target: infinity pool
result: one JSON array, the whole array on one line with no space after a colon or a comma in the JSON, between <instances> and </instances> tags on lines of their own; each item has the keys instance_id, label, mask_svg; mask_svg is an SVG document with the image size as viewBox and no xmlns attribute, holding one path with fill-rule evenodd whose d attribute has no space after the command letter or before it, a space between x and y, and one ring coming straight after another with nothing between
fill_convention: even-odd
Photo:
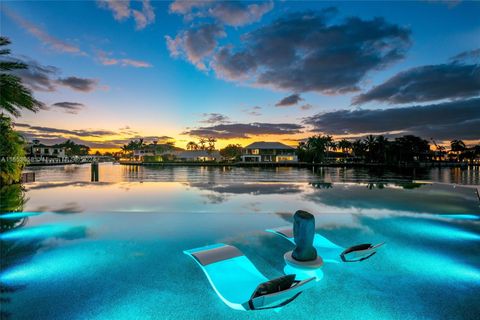
<instances>
[{"instance_id":1,"label":"infinity pool","mask_svg":"<svg viewBox=\"0 0 480 320\"><path fill-rule=\"evenodd\" d=\"M480 203L475 189L441 184L419 184L394 176L376 176L329 173L334 179L306 171L285 169L267 172L257 170L208 168L130 169L120 166L104 165L100 168L100 182L89 182L88 166L37 168L37 182L2 190L2 211L15 211L2 215L1 318L22 319L327 319L477 319L480 312ZM301 208L315 215L317 231L335 243L347 247L355 244L385 242L385 246L371 259L358 263L326 263L323 268L323 280L279 311L270 310L249 312L235 311L223 304L210 286L204 274L192 259L183 254L184 250L221 242L237 246L267 278L281 277L285 266L283 254L293 248L289 242L263 230L291 224L293 213Z\"/></svg>"}]
</instances>

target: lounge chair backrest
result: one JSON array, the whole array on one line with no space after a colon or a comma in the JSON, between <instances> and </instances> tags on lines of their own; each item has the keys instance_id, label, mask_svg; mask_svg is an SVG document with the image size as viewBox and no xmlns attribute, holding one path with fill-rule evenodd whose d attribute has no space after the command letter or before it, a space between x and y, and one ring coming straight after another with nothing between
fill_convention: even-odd
<instances>
[{"instance_id":1,"label":"lounge chair backrest","mask_svg":"<svg viewBox=\"0 0 480 320\"><path fill-rule=\"evenodd\" d=\"M190 254L203 266L206 266L213 263L244 255L243 253L234 246L227 245L223 245L223 246L202 251L193 253Z\"/></svg>"},{"instance_id":2,"label":"lounge chair backrest","mask_svg":"<svg viewBox=\"0 0 480 320\"><path fill-rule=\"evenodd\" d=\"M248 303L250 310L254 310L276 308L286 305L292 301L305 290L313 286L315 281L315 277L310 278L302 281L299 281L289 288L280 291L259 296L251 298Z\"/></svg>"}]
</instances>

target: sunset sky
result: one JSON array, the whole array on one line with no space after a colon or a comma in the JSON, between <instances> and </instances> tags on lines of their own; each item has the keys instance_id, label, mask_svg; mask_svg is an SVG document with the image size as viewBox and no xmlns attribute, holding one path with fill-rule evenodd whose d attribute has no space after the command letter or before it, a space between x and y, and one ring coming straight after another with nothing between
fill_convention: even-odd
<instances>
[{"instance_id":1,"label":"sunset sky","mask_svg":"<svg viewBox=\"0 0 480 320\"><path fill-rule=\"evenodd\" d=\"M37 113L25 112L16 121L16 127L30 139L38 138L44 143L55 143L69 138L96 148L117 148L131 139L141 137L147 140L173 141L181 147L200 136L218 137L218 148L230 143L246 144L255 141L281 141L294 146L298 140L317 133L330 134L336 137L362 137L368 134L385 134L391 136L414 134L441 142L459 138L471 144L480 140L480 2L419 1L415 2L221 2L216 1L174 2L144 0L127 2L113 1L1 1L1 35L9 37L14 58L27 62L31 68L18 74L46 106Z\"/></svg>"}]
</instances>

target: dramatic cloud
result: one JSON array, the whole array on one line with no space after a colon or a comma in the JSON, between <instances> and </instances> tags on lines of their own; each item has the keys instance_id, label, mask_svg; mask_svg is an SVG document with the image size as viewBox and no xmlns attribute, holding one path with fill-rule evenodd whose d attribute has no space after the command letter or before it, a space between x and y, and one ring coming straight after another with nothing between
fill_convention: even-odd
<instances>
[{"instance_id":1,"label":"dramatic cloud","mask_svg":"<svg viewBox=\"0 0 480 320\"><path fill-rule=\"evenodd\" d=\"M122 1L112 0L96 0L99 7L112 11L115 20L120 21L125 21L131 17L135 20L136 28L138 30L144 29L146 26L155 22L155 13L151 4L149 0L141 0L141 10L133 9L129 0ZM136 1L133 3L140 3L140 1Z\"/></svg>"},{"instance_id":2,"label":"dramatic cloud","mask_svg":"<svg viewBox=\"0 0 480 320\"><path fill-rule=\"evenodd\" d=\"M204 119L199 122L203 123L212 124L229 123L230 121L229 117L226 116L218 113L203 113L202 116L206 119Z\"/></svg>"},{"instance_id":3,"label":"dramatic cloud","mask_svg":"<svg viewBox=\"0 0 480 320\"><path fill-rule=\"evenodd\" d=\"M261 116L262 114L261 115L260 111L262 108L258 106L254 106L254 107L249 108L241 110L241 111L246 113L252 116Z\"/></svg>"},{"instance_id":4,"label":"dramatic cloud","mask_svg":"<svg viewBox=\"0 0 480 320\"><path fill-rule=\"evenodd\" d=\"M4 4L2 6L2 10L9 18L13 20L24 29L35 37L39 40L44 44L57 51L61 52L79 54L86 54L81 51L79 47L69 44L50 35L46 32L25 19L14 12L10 9Z\"/></svg>"},{"instance_id":5,"label":"dramatic cloud","mask_svg":"<svg viewBox=\"0 0 480 320\"><path fill-rule=\"evenodd\" d=\"M298 124L282 123L277 124L271 123L257 123L241 124L242 123L229 124L221 124L213 126L196 128L188 130L182 133L193 136L204 137L212 137L224 139L243 138L247 138L258 135L266 135L270 134L275 135L283 135L300 133L303 126Z\"/></svg>"},{"instance_id":6,"label":"dramatic cloud","mask_svg":"<svg viewBox=\"0 0 480 320\"><path fill-rule=\"evenodd\" d=\"M98 80L94 79L82 78L71 76L70 77L64 78L59 78L56 82L60 84L74 90L84 92L88 92L92 91L96 88L98 84Z\"/></svg>"},{"instance_id":7,"label":"dramatic cloud","mask_svg":"<svg viewBox=\"0 0 480 320\"><path fill-rule=\"evenodd\" d=\"M54 135L58 134L71 136L84 137L99 137L113 135L117 133L107 130L92 130L88 129L82 130L71 130L55 128L50 127L38 126L33 126L28 124L20 123L15 123L15 127L20 128L24 128L18 131L21 131L40 134L47 135Z\"/></svg>"},{"instance_id":8,"label":"dramatic cloud","mask_svg":"<svg viewBox=\"0 0 480 320\"><path fill-rule=\"evenodd\" d=\"M188 21L198 18L213 18L223 24L236 27L247 25L259 21L267 13L272 10L274 5L272 1L255 3L250 2L246 3L239 1L180 1L176 0L170 6L170 12L184 15L185 19Z\"/></svg>"},{"instance_id":9,"label":"dramatic cloud","mask_svg":"<svg viewBox=\"0 0 480 320\"><path fill-rule=\"evenodd\" d=\"M343 110L315 115L305 119L304 123L313 126L313 130L329 134L351 134L400 132L402 134L414 134L423 137L431 137L442 140L449 139L480 139L480 98L472 99L425 106L416 106L378 110L357 110L353 111Z\"/></svg>"},{"instance_id":10,"label":"dramatic cloud","mask_svg":"<svg viewBox=\"0 0 480 320\"><path fill-rule=\"evenodd\" d=\"M475 60L478 62L480 58L480 48L472 50L462 52L452 57L450 60L455 61L463 61L471 59Z\"/></svg>"},{"instance_id":11,"label":"dramatic cloud","mask_svg":"<svg viewBox=\"0 0 480 320\"><path fill-rule=\"evenodd\" d=\"M232 46L227 46L219 49L214 56L212 61L212 65L216 73L217 77L231 81L243 81L248 79L252 71L256 70L257 66L257 62L255 57L250 53L246 51L233 53L231 52Z\"/></svg>"},{"instance_id":12,"label":"dramatic cloud","mask_svg":"<svg viewBox=\"0 0 480 320\"><path fill-rule=\"evenodd\" d=\"M116 132L108 130L85 129L81 130L71 130L40 126L34 126L22 123L15 123L16 130L20 132L28 140L38 139L47 144L54 144L63 142L67 139L71 139L73 142L84 144L93 148L118 148L132 140L142 138L146 143L156 141L159 143L163 143L174 140L174 138L169 136L140 136L136 131L122 132L126 128L121 128L120 132ZM123 134L123 138L119 139L108 139L109 136Z\"/></svg>"},{"instance_id":13,"label":"dramatic cloud","mask_svg":"<svg viewBox=\"0 0 480 320\"><path fill-rule=\"evenodd\" d=\"M129 18L131 14L130 6L130 2L129 0L125 1L117 1L111 0L113 1L105 0L98 0L97 2L99 7L109 9L113 13L115 20L120 21L121 21L125 20Z\"/></svg>"},{"instance_id":14,"label":"dramatic cloud","mask_svg":"<svg viewBox=\"0 0 480 320\"><path fill-rule=\"evenodd\" d=\"M63 78L57 77L60 72L58 68L51 66L44 66L33 60L23 59L12 59L12 61L16 61L27 64L28 68L15 70L11 73L20 77L25 85L34 91L38 91L51 92L56 91L59 85L78 91L85 92L89 92L95 90L98 86L98 80L94 79L74 77L74 76Z\"/></svg>"},{"instance_id":15,"label":"dramatic cloud","mask_svg":"<svg viewBox=\"0 0 480 320\"><path fill-rule=\"evenodd\" d=\"M282 99L277 103L274 105L277 107L284 107L296 105L298 102L305 100L298 94L293 94L291 95L286 97Z\"/></svg>"},{"instance_id":16,"label":"dramatic cloud","mask_svg":"<svg viewBox=\"0 0 480 320\"><path fill-rule=\"evenodd\" d=\"M35 61L31 60L16 60L19 62L24 63L28 65L28 69L19 69L12 72L14 74L18 76L22 79L23 83L32 90L37 91L44 91L48 92L55 91L56 85L54 78L58 74L59 70L58 68L51 66L44 66Z\"/></svg>"},{"instance_id":17,"label":"dramatic cloud","mask_svg":"<svg viewBox=\"0 0 480 320\"><path fill-rule=\"evenodd\" d=\"M455 99L476 96L480 94L480 65L453 63L448 64L432 65L417 67L401 72L365 93L357 96L353 100L353 104L361 104L372 101L386 102L392 104L433 101L444 99Z\"/></svg>"},{"instance_id":18,"label":"dramatic cloud","mask_svg":"<svg viewBox=\"0 0 480 320\"><path fill-rule=\"evenodd\" d=\"M370 20L363 20L357 17L351 17L338 24L329 23L329 17L337 11L331 8L316 12L292 13L278 19L267 25L242 36L242 47L235 49L227 46L218 50L212 60L212 65L218 77L234 81L249 79L248 83L296 92L316 91L328 94L344 93L358 90L358 84L371 71L381 69L403 57L410 44L410 30L390 23L381 18Z\"/></svg>"},{"instance_id":19,"label":"dramatic cloud","mask_svg":"<svg viewBox=\"0 0 480 320\"><path fill-rule=\"evenodd\" d=\"M153 23L155 20L155 14L152 6L150 2L150 0L142 0L142 10L140 11L136 10L132 10L132 12L136 25L137 30L143 29L144 28L149 24Z\"/></svg>"},{"instance_id":20,"label":"dramatic cloud","mask_svg":"<svg viewBox=\"0 0 480 320\"><path fill-rule=\"evenodd\" d=\"M58 102L53 104L52 103L51 107L63 109L64 112L72 114L76 114L84 108L86 106L80 103L72 102Z\"/></svg>"},{"instance_id":21,"label":"dramatic cloud","mask_svg":"<svg viewBox=\"0 0 480 320\"><path fill-rule=\"evenodd\" d=\"M241 2L235 1L223 1L218 3L214 6L208 11L211 16L216 18L224 24L237 27L247 25L260 20L264 15L273 9L273 2L266 2L257 4L253 3L248 5Z\"/></svg>"},{"instance_id":22,"label":"dramatic cloud","mask_svg":"<svg viewBox=\"0 0 480 320\"><path fill-rule=\"evenodd\" d=\"M172 57L183 57L189 61L201 70L206 70L206 66L204 62L204 58L212 54L217 45L217 39L226 36L222 26L216 24L204 24L191 28L178 34L174 39L166 35L167 46Z\"/></svg>"},{"instance_id":23,"label":"dramatic cloud","mask_svg":"<svg viewBox=\"0 0 480 320\"><path fill-rule=\"evenodd\" d=\"M97 54L97 58L99 62L103 65L109 66L116 65L127 67L146 68L151 67L153 66L149 63L144 61L136 60L125 58L112 58L110 55L103 51L98 51Z\"/></svg>"}]
</instances>

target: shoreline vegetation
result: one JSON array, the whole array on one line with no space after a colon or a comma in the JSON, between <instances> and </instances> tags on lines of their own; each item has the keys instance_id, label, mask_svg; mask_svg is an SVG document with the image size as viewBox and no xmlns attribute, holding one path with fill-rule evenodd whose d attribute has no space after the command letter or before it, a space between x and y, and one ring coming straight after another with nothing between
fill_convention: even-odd
<instances>
[{"instance_id":1,"label":"shoreline vegetation","mask_svg":"<svg viewBox=\"0 0 480 320\"><path fill-rule=\"evenodd\" d=\"M254 150L238 145L229 145L217 151L214 137L207 140L211 142L208 146L191 142L187 144L189 150L202 151L212 155L216 153L221 154L221 159L216 158L209 161L203 160L181 159L176 152L177 148L172 144L161 145L155 143L147 144L141 139L129 143L135 147L125 146L118 160L120 164L129 165L201 166L225 166L282 167L286 166L297 167L389 167L393 168L418 167L463 167L480 165L480 144L469 148L460 140L451 140L450 145L450 150L443 146L439 146L432 138L433 148L428 140L412 135L406 135L390 140L382 135L375 136L370 135L365 138L352 141L344 139L336 141L330 135L314 135L300 142L296 148L288 147L298 157L298 161L268 161L248 162L242 161L242 155L249 154ZM267 159L273 159L277 153L273 150L262 150L256 150L258 155L272 156Z\"/></svg>"}]
</instances>

